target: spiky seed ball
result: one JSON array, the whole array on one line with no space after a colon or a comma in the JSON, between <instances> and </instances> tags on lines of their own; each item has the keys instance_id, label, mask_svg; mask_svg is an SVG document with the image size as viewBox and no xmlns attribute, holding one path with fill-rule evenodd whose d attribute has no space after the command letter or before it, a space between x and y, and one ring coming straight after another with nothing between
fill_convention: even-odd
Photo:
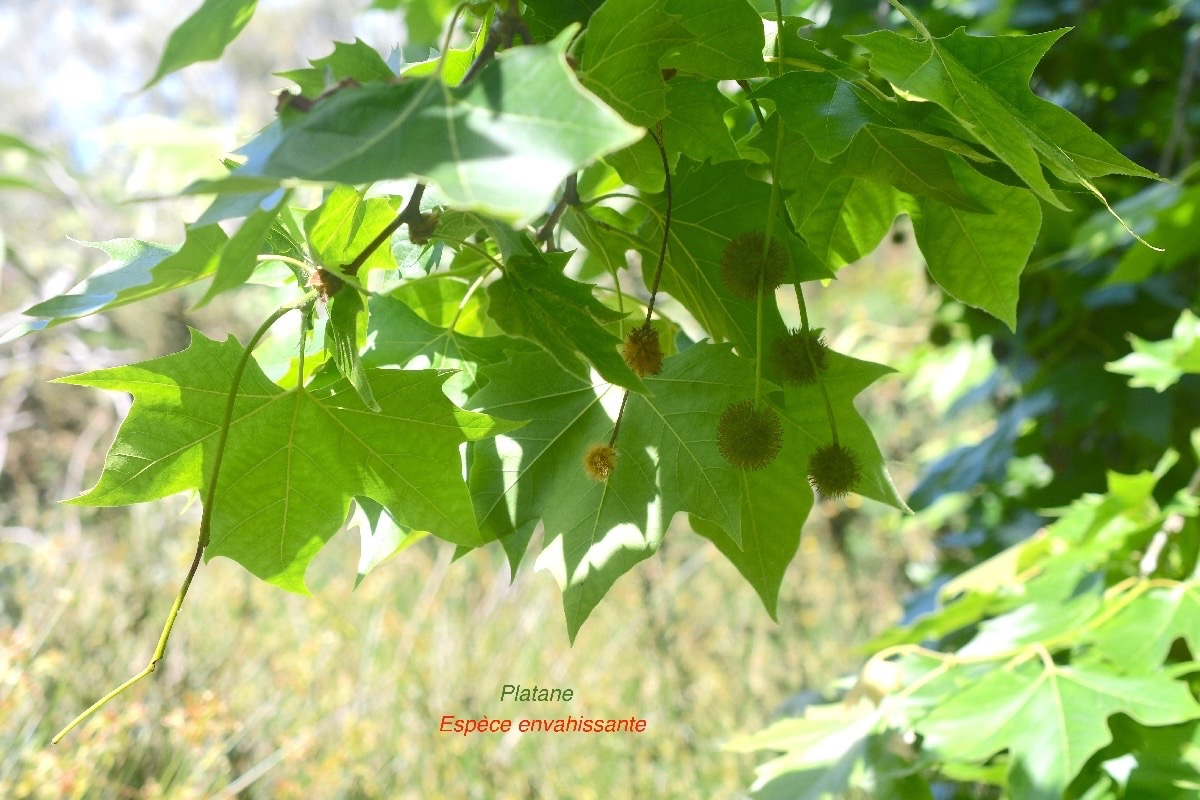
<instances>
[{"instance_id":1,"label":"spiky seed ball","mask_svg":"<svg viewBox=\"0 0 1200 800\"><path fill-rule=\"evenodd\" d=\"M862 476L862 467L857 455L850 449L839 443L824 445L816 450L809 463L809 481L813 488L827 499L839 499L852 491Z\"/></svg>"},{"instance_id":2,"label":"spiky seed ball","mask_svg":"<svg viewBox=\"0 0 1200 800\"><path fill-rule=\"evenodd\" d=\"M662 370L663 356L659 336L659 331L650 324L647 323L630 331L622 347L622 356L625 362L639 378L659 374Z\"/></svg>"},{"instance_id":3,"label":"spiky seed ball","mask_svg":"<svg viewBox=\"0 0 1200 800\"><path fill-rule=\"evenodd\" d=\"M763 252L764 236L762 232L753 231L739 235L731 240L722 253L720 264L721 278L732 294L743 299L756 299L758 295L760 275L763 279L763 292L772 292L786 281L789 264L787 252L777 239L772 238L765 257Z\"/></svg>"},{"instance_id":4,"label":"spiky seed ball","mask_svg":"<svg viewBox=\"0 0 1200 800\"><path fill-rule=\"evenodd\" d=\"M821 334L822 329L812 329L806 333L802 330L793 330L789 334L773 341L769 355L771 366L780 380L786 383L804 385L814 383L818 372L823 374L827 369L830 350ZM811 361L806 350L806 344L812 355ZM814 362L817 372L813 369Z\"/></svg>"},{"instance_id":5,"label":"spiky seed ball","mask_svg":"<svg viewBox=\"0 0 1200 800\"><path fill-rule=\"evenodd\" d=\"M602 443L598 443L591 446L584 456L583 461L584 468L591 479L598 481L606 481L616 466L617 452L612 446Z\"/></svg>"},{"instance_id":6,"label":"spiky seed ball","mask_svg":"<svg viewBox=\"0 0 1200 800\"><path fill-rule=\"evenodd\" d=\"M730 405L719 420L717 434L718 447L723 457L734 466L743 470L758 470L770 464L777 456L782 446L782 426L778 416L772 409L766 406L756 410L753 400L745 400Z\"/></svg>"}]
</instances>

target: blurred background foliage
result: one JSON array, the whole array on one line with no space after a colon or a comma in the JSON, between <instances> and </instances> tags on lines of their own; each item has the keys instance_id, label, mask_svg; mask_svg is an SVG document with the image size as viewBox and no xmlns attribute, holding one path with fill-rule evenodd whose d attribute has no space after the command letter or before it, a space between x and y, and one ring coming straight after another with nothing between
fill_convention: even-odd
<instances>
[{"instance_id":1,"label":"blurred background foliage","mask_svg":"<svg viewBox=\"0 0 1200 800\"><path fill-rule=\"evenodd\" d=\"M49 378L172 352L185 346L187 325L210 334L246 333L275 290L251 285L197 312L195 286L144 308L123 309L0 345L0 796L21 798L738 797L750 786L756 758L719 749L730 736L805 707L864 661L859 645L930 608L946 580L1042 528L1044 509L1105 488L1105 471L1151 470L1168 447L1182 454L1155 490L1163 500L1185 485L1198 466L1187 434L1200 423L1200 378L1189 374L1157 391L1154 376L1191 350L1145 345L1170 339L1183 310L1200 305L1194 159L1200 111L1192 85L1200 76L1200 2L941 0L912 4L936 35L964 24L973 34L1076 28L1044 58L1033 88L1067 107L1139 163L1176 179L1169 185L1112 178L1101 187L1163 254L1130 248L1130 237L1081 197L1076 211L1050 217L1023 281L1016 333L932 289L903 218L878 252L839 273L839 292L814 291L808 302L838 351L896 366L901 372L859 398L902 492L919 513L907 518L868 503L818 504L783 587L776 626L751 590L706 540L681 534L616 588L572 649L567 646L553 580L524 568L511 584L500 550L481 551L451 566L452 546L425 539L352 589L357 543L352 531L335 538L309 573L313 599L285 595L219 558L201 572L161 672L52 749L47 740L68 718L145 663L193 545L199 509L184 498L128 509L83 509L56 504L91 484L128 400L46 382ZM131 94L152 72L164 35L192 9L191 1L69 0L51 5L0 4L1 81L0 142L0 332L31 302L62 292L97 266L99 254L77 243L127 236L173 243L201 209L191 199L127 204L130 198L171 193L196 178L220 173L219 157L273 118L273 92L289 84L274 76L358 36L392 59L421 57L451 5L441 0L377 1L373 10L293 0L267 0L221 61L189 68L143 94ZM646 717L645 736L454 737L435 733L441 714L516 716L529 710L497 702L505 682L572 687L572 714ZM786 9L816 22L810 34L833 53L858 58L841 35L898 24L886 3L794 1ZM266 355L282 364L294 334L281 328ZM981 784L957 788L969 796L995 796Z\"/></svg>"}]
</instances>

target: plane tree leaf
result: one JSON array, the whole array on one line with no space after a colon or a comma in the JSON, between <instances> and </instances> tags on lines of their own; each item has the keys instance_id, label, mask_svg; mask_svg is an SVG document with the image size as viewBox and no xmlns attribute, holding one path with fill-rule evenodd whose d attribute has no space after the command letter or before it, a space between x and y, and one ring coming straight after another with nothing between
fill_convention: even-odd
<instances>
[{"instance_id":1,"label":"plane tree leaf","mask_svg":"<svg viewBox=\"0 0 1200 800\"><path fill-rule=\"evenodd\" d=\"M368 367L405 367L413 365L414 359L424 359L423 366L457 371L443 384L443 388L457 403L482 387L481 367L503 362L513 353L536 352L539 348L532 342L504 335L482 337L466 334L454 328L441 327L422 319L405 301L393 296L378 296L370 300L369 345L362 357Z\"/></svg>"},{"instance_id":2,"label":"plane tree leaf","mask_svg":"<svg viewBox=\"0 0 1200 800\"><path fill-rule=\"evenodd\" d=\"M648 394L630 394L616 445L617 466L607 481L596 482L585 473L582 460L590 445L608 441L622 396L617 387L550 368L546 355L514 357L509 363L483 368L490 381L470 400L470 407L504 419L528 422L521 430L474 449L470 481L483 531L499 537L515 537L526 542L538 520L544 521L546 546L537 565L552 572L563 588L568 630L573 639L586 617L618 578L657 549L674 514L684 511L714 521L736 538L741 534L741 474L718 453L715 432L718 419L728 405L753 395L753 363L736 357L727 345L697 344L665 361L662 374L645 378Z\"/></svg>"},{"instance_id":3,"label":"plane tree leaf","mask_svg":"<svg viewBox=\"0 0 1200 800\"><path fill-rule=\"evenodd\" d=\"M454 543L472 545L482 542L462 473L458 445L512 428L483 414L457 409L440 390L447 373L436 371L374 370L369 374L381 411L369 411L346 380L336 380L315 389L277 387L251 359L238 393L218 481L207 557L228 556L264 580L294 592L306 592L304 574L309 561L345 522L354 495L375 499L404 527L429 531ZM183 491L206 489L233 368L244 350L233 338L218 343L194 331L191 345L184 351L146 362L73 376L61 382L132 393L135 401L112 446L96 486L71 502L83 505L113 506L147 501Z\"/></svg>"},{"instance_id":4,"label":"plane tree leaf","mask_svg":"<svg viewBox=\"0 0 1200 800\"><path fill-rule=\"evenodd\" d=\"M766 74L766 65L763 58L765 39L763 20L747 0L667 0L666 9L668 13L679 15L685 28L691 36L691 40L669 51L661 61L661 66L720 80L756 78Z\"/></svg>"},{"instance_id":5,"label":"plane tree leaf","mask_svg":"<svg viewBox=\"0 0 1200 800\"><path fill-rule=\"evenodd\" d=\"M380 180L418 177L435 184L453 207L480 211L510 222L526 222L544 211L564 179L590 161L634 142L642 134L578 85L564 59L565 37L554 42L504 51L466 87L446 87L436 77L343 89L317 104L314 109L286 127L262 169L263 176L359 184Z\"/></svg>"},{"instance_id":6,"label":"plane tree leaf","mask_svg":"<svg viewBox=\"0 0 1200 800\"><path fill-rule=\"evenodd\" d=\"M121 239L86 244L105 253L110 260L65 294L46 300L26 309L25 314L45 320L39 327L48 327L73 319L102 312L189 285L211 275L216 269L228 237L218 225L208 225L201 227L188 227L184 243L174 247L132 239Z\"/></svg>"},{"instance_id":7,"label":"plane tree leaf","mask_svg":"<svg viewBox=\"0 0 1200 800\"><path fill-rule=\"evenodd\" d=\"M663 80L661 62L669 51L692 40L693 34L681 24L678 16L669 12L667 0L607 0L593 15L589 23L581 57L581 78L584 85L631 123L645 127L652 125L666 115L667 83Z\"/></svg>"},{"instance_id":8,"label":"plane tree leaf","mask_svg":"<svg viewBox=\"0 0 1200 800\"><path fill-rule=\"evenodd\" d=\"M204 0L201 6L170 34L154 74L141 89L147 89L169 74L197 62L219 59L228 44L234 40L253 16L258 0Z\"/></svg>"},{"instance_id":9,"label":"plane tree leaf","mask_svg":"<svg viewBox=\"0 0 1200 800\"><path fill-rule=\"evenodd\" d=\"M752 357L756 347L756 302L735 297L725 286L720 277L721 256L732 240L742 234L763 231L768 211L770 186L747 175L744 161L715 164L694 165L675 181L673 188L673 219L661 288L685 306L714 340L732 342L740 354ZM666 198L658 196L653 199L657 213L649 218L639 233L646 242L661 241ZM766 304L764 319L765 334L770 338L783 335L784 327L775 304ZM799 258L798 250L804 245L788 236L781 219L776 226L775 237L789 249L793 258ZM656 247L643 253L643 260L657 260L658 251Z\"/></svg>"},{"instance_id":10,"label":"plane tree leaf","mask_svg":"<svg viewBox=\"0 0 1200 800\"><path fill-rule=\"evenodd\" d=\"M385 81L395 78L395 74L375 49L357 37L352 43L334 41L332 54L310 61L310 67L276 73L281 77L296 83L302 95L314 98L338 83L348 79L361 83Z\"/></svg>"},{"instance_id":11,"label":"plane tree leaf","mask_svg":"<svg viewBox=\"0 0 1200 800\"><path fill-rule=\"evenodd\" d=\"M887 30L847 38L869 50L872 69L884 76L901 92L937 103L961 123L965 130L1006 163L1042 200L1064 209L1042 172L1043 164L1060 179L1080 185L1104 200L1092 179L1114 173L1150 177L1157 176L1129 160L1069 112L1034 94L1028 86L1036 65L1065 29L1027 36L982 37L969 35L961 28L944 38L915 40Z\"/></svg>"},{"instance_id":12,"label":"plane tree leaf","mask_svg":"<svg viewBox=\"0 0 1200 800\"><path fill-rule=\"evenodd\" d=\"M1005 749L1009 752L1008 786L1013 795L1034 800L1058 800L1089 757L1113 740L1107 720L1120 712L1147 726L1169 725L1200 717L1200 708L1185 685L1162 675L1121 676L1093 667L1062 666L1052 662L1036 659L1011 669L995 669L971 681L964 690L950 697L915 726L925 736L925 746L942 758L981 761Z\"/></svg>"},{"instance_id":13,"label":"plane tree leaf","mask_svg":"<svg viewBox=\"0 0 1200 800\"><path fill-rule=\"evenodd\" d=\"M591 286L570 279L562 274L563 258L556 264L549 258L535 251L509 260L502 278L489 286L487 291L492 319L508 333L537 343L553 356L562 368L585 378L588 362L608 381L638 391L645 391L645 387L620 356L619 349L621 340L603 328L602 323L617 321L626 315L609 308L593 297Z\"/></svg>"}]
</instances>

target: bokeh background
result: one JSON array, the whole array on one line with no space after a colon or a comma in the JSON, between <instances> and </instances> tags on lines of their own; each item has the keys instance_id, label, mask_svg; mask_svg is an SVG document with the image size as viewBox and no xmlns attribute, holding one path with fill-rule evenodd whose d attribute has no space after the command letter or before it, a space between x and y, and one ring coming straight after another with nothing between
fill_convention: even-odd
<instances>
[{"instance_id":1,"label":"bokeh background","mask_svg":"<svg viewBox=\"0 0 1200 800\"><path fill-rule=\"evenodd\" d=\"M951 493L911 518L857 498L815 506L772 622L751 588L707 541L677 526L660 553L619 582L569 647L555 581L524 566L513 581L498 547L452 562L453 547L427 538L378 568L355 590L358 538L352 526L335 538L312 565L309 598L291 596L259 582L231 561L216 559L199 572L160 670L52 747L48 738L97 697L145 666L194 547L199 507L187 496L131 508L89 509L61 504L93 484L129 397L47 382L58 376L162 355L185 347L189 325L213 337L246 336L275 298L270 287L250 285L197 311L198 287L0 345L0 798L510 798L742 797L753 778L754 757L722 751L721 743L831 690L862 663L860 645L901 618L905 596L931 579L952 542L943 535L967 500ZM218 63L192 66L141 94L167 35L196 5L190 0L65 0L51 4L0 0L0 132L15 133L38 148L0 148L0 332L14 324L21 308L67 289L104 261L83 243L127 236L172 244L201 209L195 200L134 201L174 192L195 178L221 173L219 158L272 119L278 71L296 68L357 36L387 55L406 41L403 14L311 0L261 0L255 18ZM836 350L898 368L859 397L902 495L916 486L921 466L958 445L980 442L995 428L986 404L933 424L997 366L988 335L965 335L961 309L930 287L903 220L877 253L840 273L837 291L814 290L808 302ZM465 739L435 732L440 715L517 717L544 709L498 702L503 683L573 688L576 700L552 713L648 719L644 736L492 736ZM1022 490L1049 480L1042 460L1018 458L1005 474ZM261 357L282 360L292 336L281 329ZM957 3L965 17L1014 4Z\"/></svg>"}]
</instances>

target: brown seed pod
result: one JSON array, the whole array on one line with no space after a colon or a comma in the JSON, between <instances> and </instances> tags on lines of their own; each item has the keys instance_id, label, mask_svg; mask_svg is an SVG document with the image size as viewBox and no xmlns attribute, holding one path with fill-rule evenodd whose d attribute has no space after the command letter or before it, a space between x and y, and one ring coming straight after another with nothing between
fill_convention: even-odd
<instances>
[{"instance_id":1,"label":"brown seed pod","mask_svg":"<svg viewBox=\"0 0 1200 800\"><path fill-rule=\"evenodd\" d=\"M762 232L752 231L738 236L731 240L722 253L720 264L720 276L731 293L740 298L751 300L757 299L761 275L763 292L772 292L787 280L789 261L787 252L777 239L772 238L765 256L763 252L764 236Z\"/></svg>"},{"instance_id":2,"label":"brown seed pod","mask_svg":"<svg viewBox=\"0 0 1200 800\"><path fill-rule=\"evenodd\" d=\"M591 479L598 481L606 481L616 466L617 456L616 449L607 444L598 443L591 446L584 456L583 461L584 468Z\"/></svg>"},{"instance_id":3,"label":"brown seed pod","mask_svg":"<svg viewBox=\"0 0 1200 800\"><path fill-rule=\"evenodd\" d=\"M822 445L813 455L809 464L809 483L824 497L830 499L839 499L851 492L862 476L861 462L854 452L841 443Z\"/></svg>"},{"instance_id":4,"label":"brown seed pod","mask_svg":"<svg viewBox=\"0 0 1200 800\"><path fill-rule=\"evenodd\" d=\"M662 371L663 357L658 330L649 323L644 324L630 331L622 347L622 356L625 362L639 378L658 374Z\"/></svg>"},{"instance_id":5,"label":"brown seed pod","mask_svg":"<svg viewBox=\"0 0 1200 800\"><path fill-rule=\"evenodd\" d=\"M316 290L321 300L325 303L343 287L344 281L335 274L320 267L309 275L308 284L310 288Z\"/></svg>"},{"instance_id":6,"label":"brown seed pod","mask_svg":"<svg viewBox=\"0 0 1200 800\"><path fill-rule=\"evenodd\" d=\"M823 374L827 369L830 350L821 334L822 329L812 329L806 333L802 330L793 330L787 335L772 342L769 355L770 363L775 374L781 381L791 384L806 385L814 382L818 373ZM805 347L812 355L811 361ZM813 368L814 362L816 367L815 373Z\"/></svg>"},{"instance_id":7,"label":"brown seed pod","mask_svg":"<svg viewBox=\"0 0 1200 800\"><path fill-rule=\"evenodd\" d=\"M730 405L719 420L717 434L718 447L723 457L734 466L743 470L758 470L770 464L777 456L782 446L782 426L777 414L767 406L755 409L753 400L745 400Z\"/></svg>"}]
</instances>

